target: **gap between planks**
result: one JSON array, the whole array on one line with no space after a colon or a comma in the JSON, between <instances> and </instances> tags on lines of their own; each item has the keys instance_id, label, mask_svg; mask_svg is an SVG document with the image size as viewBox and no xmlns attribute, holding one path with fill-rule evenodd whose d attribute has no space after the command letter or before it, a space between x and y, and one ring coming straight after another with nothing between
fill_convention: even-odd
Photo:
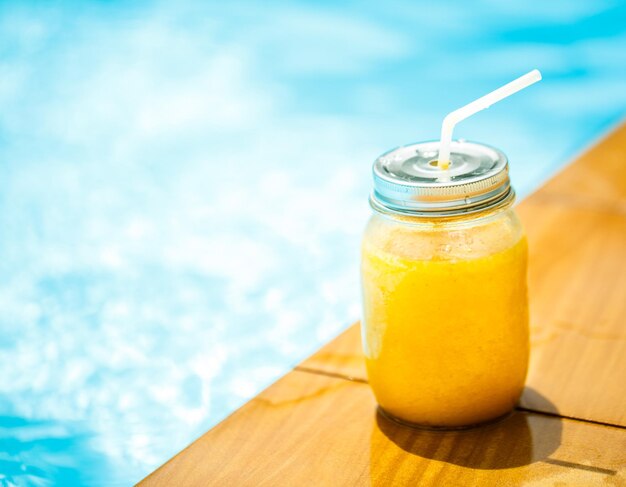
<instances>
[{"instance_id":1,"label":"gap between planks","mask_svg":"<svg viewBox=\"0 0 626 487\"><path fill-rule=\"evenodd\" d=\"M537 410L520 406L516 406L515 410L557 418L565 419L609 427L621 429L626 429L626 426L619 425L605 422L585 419ZM346 380L347 381L368 384L368 380L360 378L353 377L343 374L319 370L303 366L295 366L293 370L311 374Z\"/></svg>"}]
</instances>

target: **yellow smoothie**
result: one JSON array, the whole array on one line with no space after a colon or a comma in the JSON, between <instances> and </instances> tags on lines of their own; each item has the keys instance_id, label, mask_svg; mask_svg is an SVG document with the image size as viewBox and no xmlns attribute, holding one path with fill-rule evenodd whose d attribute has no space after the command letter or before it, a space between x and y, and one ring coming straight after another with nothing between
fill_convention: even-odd
<instances>
[{"instance_id":1,"label":"yellow smoothie","mask_svg":"<svg viewBox=\"0 0 626 487\"><path fill-rule=\"evenodd\" d=\"M522 391L527 371L529 350L526 275L527 245L519 222L512 214L485 218L484 222L467 226L438 223L414 226L379 216L373 217L366 231L362 249L363 323L363 341L369 381L379 404L385 412L405 422L434 427L455 427L476 424L502 416L513 408Z\"/></svg>"}]
</instances>

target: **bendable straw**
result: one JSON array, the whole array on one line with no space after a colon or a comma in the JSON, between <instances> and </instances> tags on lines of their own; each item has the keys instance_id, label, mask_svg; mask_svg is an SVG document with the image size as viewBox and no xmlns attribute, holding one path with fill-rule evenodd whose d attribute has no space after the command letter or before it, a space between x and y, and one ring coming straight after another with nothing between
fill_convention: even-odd
<instances>
[{"instance_id":1,"label":"bendable straw","mask_svg":"<svg viewBox=\"0 0 626 487\"><path fill-rule=\"evenodd\" d=\"M480 98L452 112L445 117L442 124L439 155L437 165L441 169L447 169L449 165L450 149L454 127L459 122L503 99L541 80L542 76L538 69L534 69L528 73Z\"/></svg>"}]
</instances>

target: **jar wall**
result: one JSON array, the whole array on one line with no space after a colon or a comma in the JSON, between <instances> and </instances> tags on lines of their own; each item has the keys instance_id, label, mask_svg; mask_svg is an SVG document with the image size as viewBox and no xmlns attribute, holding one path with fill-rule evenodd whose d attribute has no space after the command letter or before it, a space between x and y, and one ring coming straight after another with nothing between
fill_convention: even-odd
<instances>
[{"instance_id":1,"label":"jar wall","mask_svg":"<svg viewBox=\"0 0 626 487\"><path fill-rule=\"evenodd\" d=\"M480 423L505 414L513 408L523 389L528 363L528 313L526 279L527 246L521 225L511 207L482 214L450 219L428 219L374 213L367 226L362 245L363 341L370 384L383 411L403 421L424 426L456 427Z\"/></svg>"}]
</instances>

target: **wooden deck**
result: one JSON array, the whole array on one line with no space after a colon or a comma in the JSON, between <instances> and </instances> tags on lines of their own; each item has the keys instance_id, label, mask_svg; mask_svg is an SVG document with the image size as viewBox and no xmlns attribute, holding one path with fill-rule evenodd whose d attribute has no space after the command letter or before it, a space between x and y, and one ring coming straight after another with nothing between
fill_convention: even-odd
<instances>
[{"instance_id":1,"label":"wooden deck","mask_svg":"<svg viewBox=\"0 0 626 487\"><path fill-rule=\"evenodd\" d=\"M423 432L401 427L379 416L367 383L356 324L139 483L144 486L294 486L427 485L478 486L593 485L626 486L626 124L621 125L520 204L518 210L527 231L530 250L529 286L531 303L532 354L527 386L518 410L509 418L494 425L462 432Z\"/></svg>"}]
</instances>

